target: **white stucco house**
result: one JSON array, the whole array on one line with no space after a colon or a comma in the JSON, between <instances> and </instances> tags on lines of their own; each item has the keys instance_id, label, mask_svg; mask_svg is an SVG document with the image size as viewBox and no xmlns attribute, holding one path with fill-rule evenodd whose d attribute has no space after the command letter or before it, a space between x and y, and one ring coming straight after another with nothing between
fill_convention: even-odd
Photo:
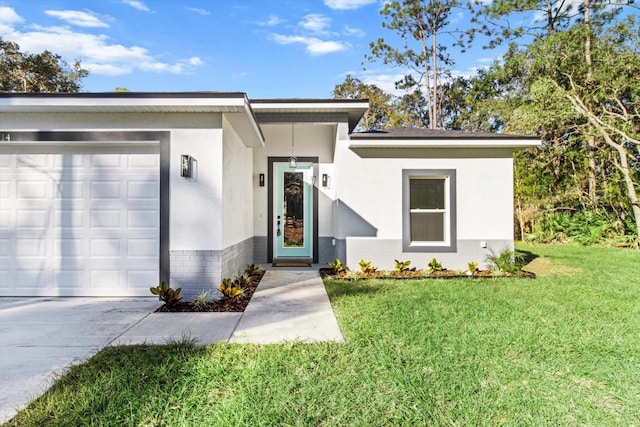
<instances>
[{"instance_id":1,"label":"white stucco house","mask_svg":"<svg viewBox=\"0 0 640 427\"><path fill-rule=\"evenodd\" d=\"M434 256L449 269L464 269L469 261L482 263L489 248L513 247L513 151L538 145L539 138L412 129L399 129L360 133L353 130L369 104L362 100L302 99L251 100L243 93L186 93L0 94L0 296L149 296L149 287L165 279L189 296L218 286L222 277L236 275L249 263L296 262L325 263L339 257L354 270L362 258L381 268L392 268L395 260L412 260L412 265L423 269Z\"/></svg>"}]
</instances>

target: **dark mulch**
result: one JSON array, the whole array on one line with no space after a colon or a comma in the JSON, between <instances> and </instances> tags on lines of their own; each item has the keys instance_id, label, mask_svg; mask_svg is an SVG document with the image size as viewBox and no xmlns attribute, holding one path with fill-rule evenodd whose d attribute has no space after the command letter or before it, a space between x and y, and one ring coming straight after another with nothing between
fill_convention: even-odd
<instances>
[{"instance_id":1,"label":"dark mulch","mask_svg":"<svg viewBox=\"0 0 640 427\"><path fill-rule=\"evenodd\" d=\"M264 274L264 271L260 274L252 277L250 282L243 287L244 293L242 297L235 299L231 299L224 297L222 299L215 301L210 301L207 306L201 308L188 301L180 301L177 303L170 306L165 304L158 308L155 312L244 312L244 311L262 278Z\"/></svg>"},{"instance_id":2,"label":"dark mulch","mask_svg":"<svg viewBox=\"0 0 640 427\"><path fill-rule=\"evenodd\" d=\"M445 270L426 273L420 270L411 270L399 272L395 271L378 271L371 273L355 272L355 273L348 271L336 273L330 268L322 268L318 270L322 278L328 277L334 279L353 280L359 280L379 278L380 279L428 279L441 278L445 279L456 278L509 277L534 278L536 277L534 273L527 271L521 271L514 273L506 273L500 276L494 275L491 270L478 270L471 275L461 274L453 270Z\"/></svg>"}]
</instances>

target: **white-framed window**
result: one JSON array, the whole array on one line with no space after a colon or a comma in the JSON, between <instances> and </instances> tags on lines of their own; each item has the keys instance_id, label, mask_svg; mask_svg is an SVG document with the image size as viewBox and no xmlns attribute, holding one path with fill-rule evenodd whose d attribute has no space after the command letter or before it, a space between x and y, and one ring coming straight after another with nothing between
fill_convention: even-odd
<instances>
[{"instance_id":1,"label":"white-framed window","mask_svg":"<svg viewBox=\"0 0 640 427\"><path fill-rule=\"evenodd\" d=\"M455 201L455 170L403 170L403 250L410 252L425 252L436 251L447 252L456 250Z\"/></svg>"}]
</instances>

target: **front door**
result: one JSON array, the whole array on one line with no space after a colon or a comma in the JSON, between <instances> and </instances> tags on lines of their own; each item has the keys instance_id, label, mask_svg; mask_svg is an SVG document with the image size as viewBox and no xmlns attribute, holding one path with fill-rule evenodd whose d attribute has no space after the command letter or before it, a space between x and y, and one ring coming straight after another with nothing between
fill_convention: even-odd
<instances>
[{"instance_id":1,"label":"front door","mask_svg":"<svg viewBox=\"0 0 640 427\"><path fill-rule=\"evenodd\" d=\"M274 258L307 259L313 258L313 196L313 168L309 165L300 164L293 169L288 163L274 163L274 170L275 183L274 188L274 240Z\"/></svg>"}]
</instances>

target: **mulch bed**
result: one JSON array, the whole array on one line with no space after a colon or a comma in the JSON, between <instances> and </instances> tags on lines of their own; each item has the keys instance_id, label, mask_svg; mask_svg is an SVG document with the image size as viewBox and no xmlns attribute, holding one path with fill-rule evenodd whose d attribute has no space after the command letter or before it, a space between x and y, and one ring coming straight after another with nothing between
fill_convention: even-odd
<instances>
[{"instance_id":1,"label":"mulch bed","mask_svg":"<svg viewBox=\"0 0 640 427\"><path fill-rule=\"evenodd\" d=\"M201 308L188 301L181 301L171 306L165 304L158 308L155 312L244 312L244 311L262 278L264 274L264 271L260 274L252 277L250 282L243 287L244 293L242 297L235 299L231 299L224 297L220 300L210 301L207 306Z\"/></svg>"},{"instance_id":2,"label":"mulch bed","mask_svg":"<svg viewBox=\"0 0 640 427\"><path fill-rule=\"evenodd\" d=\"M471 275L463 274L453 270L448 270L436 271L428 273L422 270L412 270L400 272L392 271L377 271L373 273L353 272L348 271L336 273L330 268L321 268L319 271L322 278L328 277L333 279L352 280L360 280L377 278L380 279L432 279L479 278L499 278L504 277L533 278L537 277L534 273L524 270L514 273L505 273L501 275L494 275L491 270L478 270Z\"/></svg>"}]
</instances>

